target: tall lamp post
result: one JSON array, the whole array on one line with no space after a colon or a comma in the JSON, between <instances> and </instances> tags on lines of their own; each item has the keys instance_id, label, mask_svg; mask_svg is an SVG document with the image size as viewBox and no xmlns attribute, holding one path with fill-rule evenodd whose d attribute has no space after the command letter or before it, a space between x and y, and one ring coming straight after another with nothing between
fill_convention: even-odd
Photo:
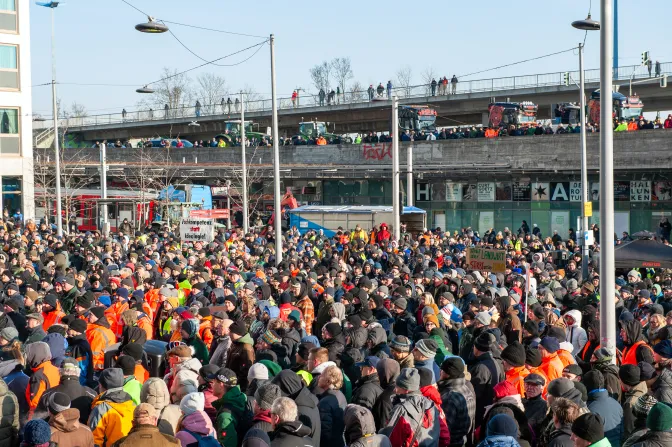
<instances>
[{"instance_id":1,"label":"tall lamp post","mask_svg":"<svg viewBox=\"0 0 672 447\"><path fill-rule=\"evenodd\" d=\"M583 64L583 58L584 46L581 42L579 45L579 63L580 85L580 109L581 143L581 158L582 210L582 234L583 238L582 275L583 278L588 278L589 247L587 242L586 235L589 230L589 218L586 207L589 202L589 187L587 169L586 121L585 105L585 76ZM600 26L599 22L593 21L589 13L587 19L573 22L572 26L577 29L588 31L599 30Z\"/></svg>"},{"instance_id":2,"label":"tall lamp post","mask_svg":"<svg viewBox=\"0 0 672 447\"><path fill-rule=\"evenodd\" d=\"M55 184L56 206L56 213L57 235L63 237L61 199L60 156L59 136L58 123L58 112L56 88L56 67L55 44L55 8L59 6L60 1L52 1L47 3L43 2L35 2L39 6L46 7L51 9L52 34L51 39L52 65L52 95L54 140L55 158Z\"/></svg>"},{"instance_id":3,"label":"tall lamp post","mask_svg":"<svg viewBox=\"0 0 672 447\"><path fill-rule=\"evenodd\" d=\"M275 61L274 40L274 35L270 34L271 79L272 99L272 127L273 147L274 189L274 211L275 219L274 223L275 229L275 263L277 267L282 261L282 249L283 245L281 224L282 224L281 194L280 187L280 168L279 145L278 117L276 91Z\"/></svg>"}]
</instances>

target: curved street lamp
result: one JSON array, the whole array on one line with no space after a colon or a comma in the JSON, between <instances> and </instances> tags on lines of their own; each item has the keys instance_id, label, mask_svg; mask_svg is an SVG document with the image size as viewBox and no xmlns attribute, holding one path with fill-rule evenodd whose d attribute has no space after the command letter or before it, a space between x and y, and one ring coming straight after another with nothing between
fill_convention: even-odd
<instances>
[{"instance_id":1,"label":"curved street lamp","mask_svg":"<svg viewBox=\"0 0 672 447\"><path fill-rule=\"evenodd\" d=\"M142 87L137 89L136 88L136 93L146 94L150 94L155 92L156 91L146 85Z\"/></svg>"},{"instance_id":2,"label":"curved street lamp","mask_svg":"<svg viewBox=\"0 0 672 447\"><path fill-rule=\"evenodd\" d=\"M154 34L159 33L166 33L169 29L165 24L158 22L152 17L148 17L148 22L139 24L135 26L135 29L141 32L146 33Z\"/></svg>"},{"instance_id":3,"label":"curved street lamp","mask_svg":"<svg viewBox=\"0 0 672 447\"><path fill-rule=\"evenodd\" d=\"M600 30L600 22L592 20L591 16L589 13L585 20L574 21L571 25L575 28L581 30L589 31L593 31Z\"/></svg>"}]
</instances>

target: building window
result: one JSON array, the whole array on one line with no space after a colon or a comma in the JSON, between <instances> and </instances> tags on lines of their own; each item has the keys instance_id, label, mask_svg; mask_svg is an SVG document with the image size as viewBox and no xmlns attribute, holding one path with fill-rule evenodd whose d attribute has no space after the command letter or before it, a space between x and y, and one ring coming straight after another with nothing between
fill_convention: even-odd
<instances>
[{"instance_id":1,"label":"building window","mask_svg":"<svg viewBox=\"0 0 672 447\"><path fill-rule=\"evenodd\" d=\"M16 0L0 0L0 31L6 31L16 33L18 29L16 6Z\"/></svg>"},{"instance_id":2,"label":"building window","mask_svg":"<svg viewBox=\"0 0 672 447\"><path fill-rule=\"evenodd\" d=\"M19 114L19 109L4 108L0 108L0 154L4 155L7 154L20 154Z\"/></svg>"},{"instance_id":3,"label":"building window","mask_svg":"<svg viewBox=\"0 0 672 447\"><path fill-rule=\"evenodd\" d=\"M18 59L18 46L12 45L0 44L0 89L11 90L17 90L19 86Z\"/></svg>"},{"instance_id":4,"label":"building window","mask_svg":"<svg viewBox=\"0 0 672 447\"><path fill-rule=\"evenodd\" d=\"M7 210L10 216L22 209L22 176L11 177L7 176L8 177L2 177L2 202L3 210Z\"/></svg>"}]
</instances>

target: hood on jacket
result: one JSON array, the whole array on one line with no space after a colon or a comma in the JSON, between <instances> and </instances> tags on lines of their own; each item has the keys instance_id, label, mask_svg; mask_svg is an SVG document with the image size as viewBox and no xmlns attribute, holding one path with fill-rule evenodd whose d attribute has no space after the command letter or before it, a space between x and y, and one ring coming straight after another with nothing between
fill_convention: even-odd
<instances>
[{"instance_id":1,"label":"hood on jacket","mask_svg":"<svg viewBox=\"0 0 672 447\"><path fill-rule=\"evenodd\" d=\"M365 328L345 328L344 333L346 340L349 336L350 340L349 346L359 349L364 347L366 343L368 334Z\"/></svg>"},{"instance_id":2,"label":"hood on jacket","mask_svg":"<svg viewBox=\"0 0 672 447\"><path fill-rule=\"evenodd\" d=\"M244 344L254 345L254 341L250 335L249 332L239 339L234 342Z\"/></svg>"},{"instance_id":3,"label":"hood on jacket","mask_svg":"<svg viewBox=\"0 0 672 447\"><path fill-rule=\"evenodd\" d=\"M227 404L235 410L242 413L245 410L247 402L247 398L245 394L241 390L239 386L234 386L221 398L213 402L213 407L218 410L223 407L224 404Z\"/></svg>"},{"instance_id":4,"label":"hood on jacket","mask_svg":"<svg viewBox=\"0 0 672 447\"><path fill-rule=\"evenodd\" d=\"M213 288L212 292L211 293L211 297L215 296L214 297L214 301L218 305L224 304L225 293L223 288Z\"/></svg>"},{"instance_id":5,"label":"hood on jacket","mask_svg":"<svg viewBox=\"0 0 672 447\"><path fill-rule=\"evenodd\" d=\"M337 366L335 362L331 361L327 361L327 362L322 363L313 369L312 373L313 375L317 374L321 374L325 369L331 366Z\"/></svg>"},{"instance_id":6,"label":"hood on jacket","mask_svg":"<svg viewBox=\"0 0 672 447\"><path fill-rule=\"evenodd\" d=\"M53 427L62 432L73 432L79 429L80 427L79 419L80 415L80 411L75 408L71 408L50 417L49 424Z\"/></svg>"},{"instance_id":7,"label":"hood on jacket","mask_svg":"<svg viewBox=\"0 0 672 447\"><path fill-rule=\"evenodd\" d=\"M387 342L387 335L385 331L382 327L374 327L368 334L367 339L372 341L374 346Z\"/></svg>"},{"instance_id":8,"label":"hood on jacket","mask_svg":"<svg viewBox=\"0 0 672 447\"><path fill-rule=\"evenodd\" d=\"M331 318L336 318L339 322L339 323L345 319L345 305L339 302L336 302L332 304L331 309L332 309L334 313L334 317Z\"/></svg>"},{"instance_id":9,"label":"hood on jacket","mask_svg":"<svg viewBox=\"0 0 672 447\"><path fill-rule=\"evenodd\" d=\"M198 375L200 370L202 366L201 362L196 358L191 358L175 366L177 372L185 370L194 372Z\"/></svg>"},{"instance_id":10,"label":"hood on jacket","mask_svg":"<svg viewBox=\"0 0 672 447\"><path fill-rule=\"evenodd\" d=\"M625 344L629 346L641 340L643 340L641 323L637 320L631 320L622 322L622 328L623 328L627 338L627 342Z\"/></svg>"},{"instance_id":11,"label":"hood on jacket","mask_svg":"<svg viewBox=\"0 0 672 447\"><path fill-rule=\"evenodd\" d=\"M570 310L565 314L571 316L574 320L575 321L573 325L570 326L573 327L581 327L582 318L582 314L580 310L572 309L574 310Z\"/></svg>"},{"instance_id":12,"label":"hood on jacket","mask_svg":"<svg viewBox=\"0 0 672 447\"><path fill-rule=\"evenodd\" d=\"M25 348L25 354L26 364L31 368L37 368L41 364L47 361L50 361L52 357L49 345L44 342L36 342L28 344Z\"/></svg>"},{"instance_id":13,"label":"hood on jacket","mask_svg":"<svg viewBox=\"0 0 672 447\"><path fill-rule=\"evenodd\" d=\"M203 411L198 411L186 416L182 419L181 424L182 429L188 430L196 433L203 436L206 436L212 433L214 429L210 417Z\"/></svg>"},{"instance_id":14,"label":"hood on jacket","mask_svg":"<svg viewBox=\"0 0 672 447\"><path fill-rule=\"evenodd\" d=\"M464 284L462 285L463 291L462 297L465 297L471 294L473 290L473 288L471 284Z\"/></svg>"},{"instance_id":15,"label":"hood on jacket","mask_svg":"<svg viewBox=\"0 0 672 447\"><path fill-rule=\"evenodd\" d=\"M51 354L51 361L54 366L60 367L62 362L65 357L65 352L68 345L67 340L61 334L57 333L49 333L42 341L49 345L50 350Z\"/></svg>"},{"instance_id":16,"label":"hood on jacket","mask_svg":"<svg viewBox=\"0 0 672 447\"><path fill-rule=\"evenodd\" d=\"M306 388L305 383L301 377L292 371L288 370L284 370L272 379L272 383L278 386L284 396L292 399L296 402L297 406L303 406L309 408L317 408L317 397L314 395Z\"/></svg>"},{"instance_id":17,"label":"hood on jacket","mask_svg":"<svg viewBox=\"0 0 672 447\"><path fill-rule=\"evenodd\" d=\"M309 436L311 432L310 428L299 421L290 421L286 422L283 422L275 428L275 434L274 438L277 437L277 434L285 433L293 436L302 437Z\"/></svg>"},{"instance_id":18,"label":"hood on jacket","mask_svg":"<svg viewBox=\"0 0 672 447\"><path fill-rule=\"evenodd\" d=\"M432 401L436 404L437 408L441 408L442 404L442 399L440 394L438 390L435 386L431 385L427 385L427 386L420 388L422 395L426 397ZM519 400L521 395L518 395Z\"/></svg>"},{"instance_id":19,"label":"hood on jacket","mask_svg":"<svg viewBox=\"0 0 672 447\"><path fill-rule=\"evenodd\" d=\"M500 296L498 309L500 314L503 315L507 314L511 305L511 299L510 297L505 295L506 296Z\"/></svg>"},{"instance_id":20,"label":"hood on jacket","mask_svg":"<svg viewBox=\"0 0 672 447\"><path fill-rule=\"evenodd\" d=\"M170 404L170 395L166 382L160 378L148 378L143 385L140 394L140 398L141 402L150 404L158 411L160 411Z\"/></svg>"},{"instance_id":21,"label":"hood on jacket","mask_svg":"<svg viewBox=\"0 0 672 447\"><path fill-rule=\"evenodd\" d=\"M371 435L376 433L376 425L372 414L370 410L361 406L353 404L346 405L344 416L345 434L346 444L350 445L351 444L367 435Z\"/></svg>"},{"instance_id":22,"label":"hood on jacket","mask_svg":"<svg viewBox=\"0 0 672 447\"><path fill-rule=\"evenodd\" d=\"M12 373L16 371L23 371L24 367L17 360L13 359L11 360L7 360L0 362L0 377L2 378L6 377Z\"/></svg>"}]
</instances>

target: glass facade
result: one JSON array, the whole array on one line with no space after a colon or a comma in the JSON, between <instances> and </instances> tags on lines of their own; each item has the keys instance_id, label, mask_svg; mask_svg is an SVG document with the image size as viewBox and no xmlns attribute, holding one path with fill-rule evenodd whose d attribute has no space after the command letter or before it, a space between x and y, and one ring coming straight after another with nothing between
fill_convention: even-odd
<instances>
[{"instance_id":1,"label":"glass facade","mask_svg":"<svg viewBox=\"0 0 672 447\"><path fill-rule=\"evenodd\" d=\"M22 176L4 176L1 178L2 186L2 204L3 210L7 210L9 215L11 216L19 210L22 210Z\"/></svg>"},{"instance_id":2,"label":"glass facade","mask_svg":"<svg viewBox=\"0 0 672 447\"><path fill-rule=\"evenodd\" d=\"M15 108L0 108L0 154L3 155L9 154L16 155L20 154L20 132L19 134L20 125L19 121L20 117L19 109Z\"/></svg>"},{"instance_id":3,"label":"glass facade","mask_svg":"<svg viewBox=\"0 0 672 447\"><path fill-rule=\"evenodd\" d=\"M16 5L17 0L0 0L0 31L14 33L18 32L18 25Z\"/></svg>"},{"instance_id":4,"label":"glass facade","mask_svg":"<svg viewBox=\"0 0 672 447\"><path fill-rule=\"evenodd\" d=\"M18 49L17 45L0 44L0 89L9 90L15 90L19 89Z\"/></svg>"}]
</instances>

